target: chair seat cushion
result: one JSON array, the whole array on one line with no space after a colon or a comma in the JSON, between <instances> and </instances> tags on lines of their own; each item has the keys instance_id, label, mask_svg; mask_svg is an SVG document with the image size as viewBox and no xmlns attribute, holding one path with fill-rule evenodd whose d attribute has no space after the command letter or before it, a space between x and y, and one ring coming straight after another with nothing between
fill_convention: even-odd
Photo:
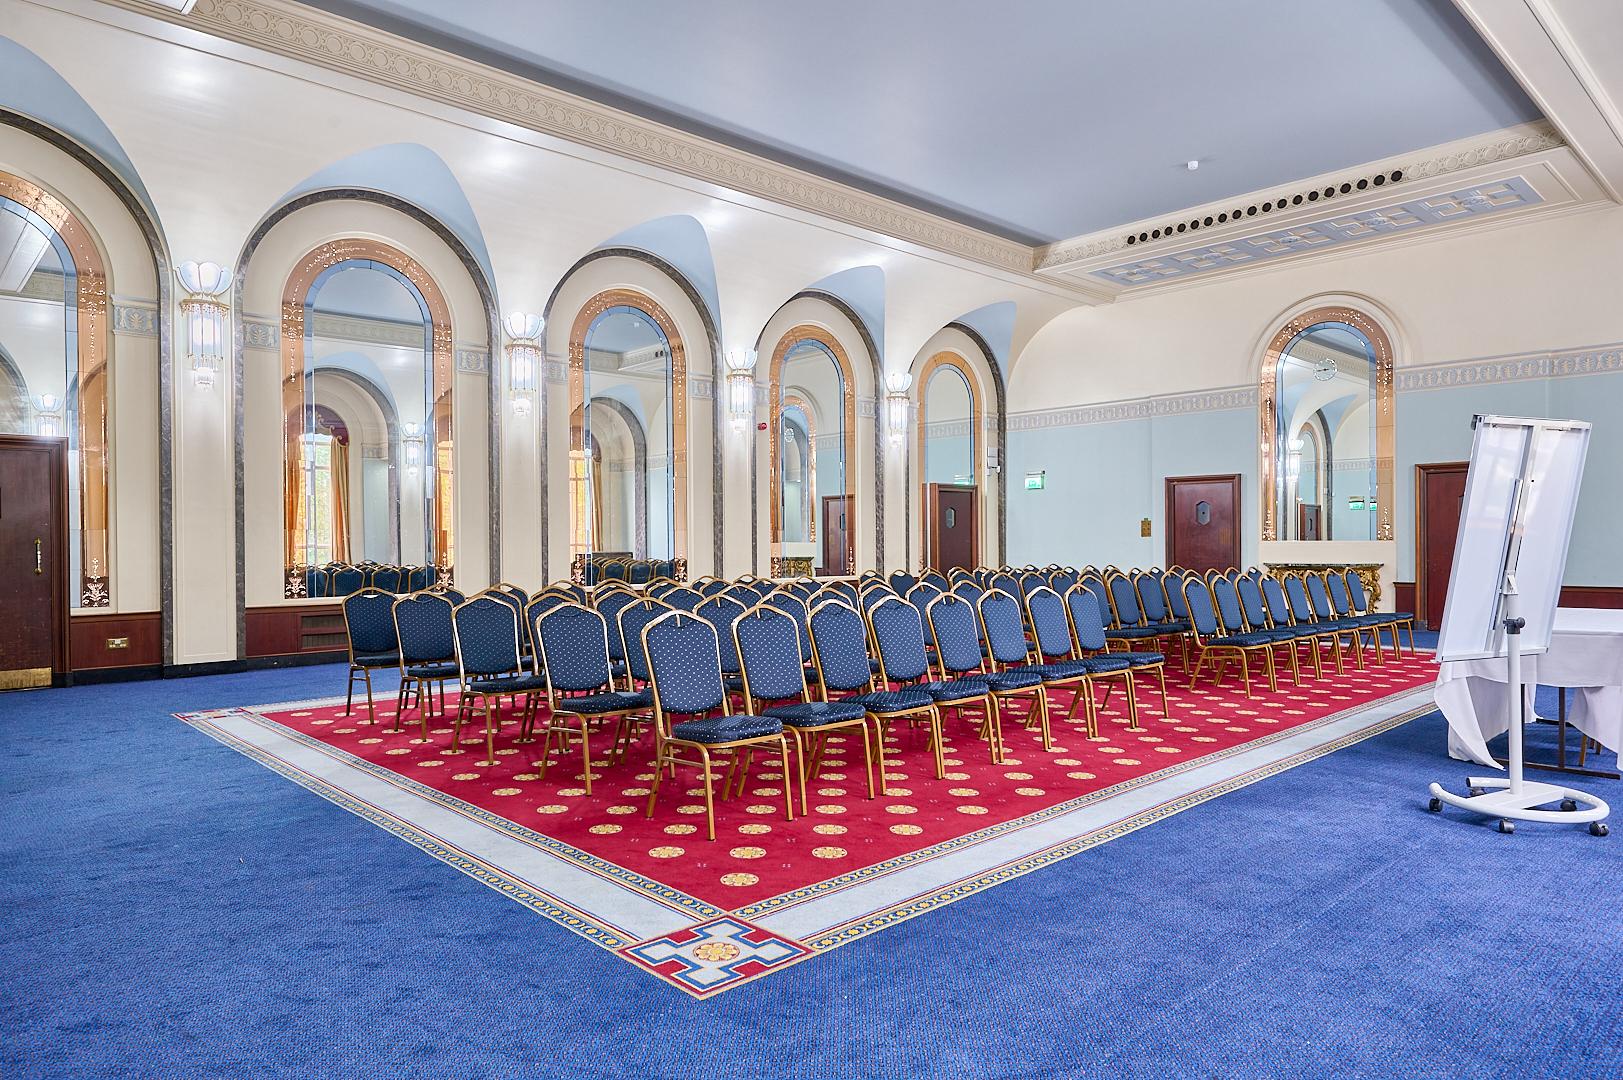
<instances>
[{"instance_id":1,"label":"chair seat cushion","mask_svg":"<svg viewBox=\"0 0 1623 1080\"><path fill-rule=\"evenodd\" d=\"M398 666L400 662L400 656L398 651L385 651L387 652L363 653L355 653L353 661L353 665L357 667L375 667Z\"/></svg>"},{"instance_id":2,"label":"chair seat cushion","mask_svg":"<svg viewBox=\"0 0 1623 1080\"><path fill-rule=\"evenodd\" d=\"M984 675L975 674L949 680L925 682L919 685L919 689L925 690L937 704L983 698L989 691L988 681Z\"/></svg>"},{"instance_id":3,"label":"chair seat cushion","mask_svg":"<svg viewBox=\"0 0 1623 1080\"><path fill-rule=\"evenodd\" d=\"M797 703L766 709L763 715L777 719L787 726L799 728L813 728L830 724L862 720L866 715L866 710L862 705L849 701Z\"/></svg>"},{"instance_id":4,"label":"chair seat cushion","mask_svg":"<svg viewBox=\"0 0 1623 1080\"><path fill-rule=\"evenodd\" d=\"M1265 631L1256 631L1213 638L1204 643L1209 647L1258 648L1286 639L1271 632Z\"/></svg>"},{"instance_id":5,"label":"chair seat cushion","mask_svg":"<svg viewBox=\"0 0 1623 1080\"><path fill-rule=\"evenodd\" d=\"M1133 666L1126 653L1098 654L1084 658L1079 662L1088 665L1090 674L1106 674L1128 670Z\"/></svg>"},{"instance_id":6,"label":"chair seat cushion","mask_svg":"<svg viewBox=\"0 0 1623 1080\"><path fill-rule=\"evenodd\" d=\"M1187 633L1193 628L1188 620L1171 619L1151 624L1151 628L1156 630L1158 634L1168 634Z\"/></svg>"},{"instance_id":7,"label":"chair seat cushion","mask_svg":"<svg viewBox=\"0 0 1623 1080\"><path fill-rule=\"evenodd\" d=\"M877 691L854 696L842 700L860 705L867 711L876 714L900 712L926 708L932 705L934 700L928 693L915 689L890 691Z\"/></svg>"},{"instance_id":8,"label":"chair seat cushion","mask_svg":"<svg viewBox=\"0 0 1623 1080\"><path fill-rule=\"evenodd\" d=\"M530 675L502 676L469 679L465 685L468 692L479 694L504 694L543 691L548 687L545 676Z\"/></svg>"},{"instance_id":9,"label":"chair seat cushion","mask_svg":"<svg viewBox=\"0 0 1623 1080\"><path fill-rule=\"evenodd\" d=\"M1044 681L1040 672L1030 669L1012 669L986 675L986 683L992 691L1000 693L1037 687Z\"/></svg>"},{"instance_id":10,"label":"chair seat cushion","mask_svg":"<svg viewBox=\"0 0 1623 1080\"><path fill-rule=\"evenodd\" d=\"M615 691L560 698L554 711L560 712L592 715L630 710L651 708L653 704L651 691L646 690L634 691Z\"/></svg>"},{"instance_id":11,"label":"chair seat cushion","mask_svg":"<svg viewBox=\"0 0 1623 1080\"><path fill-rule=\"evenodd\" d=\"M405 675L410 678L421 679L445 679L454 678L459 675L459 669L455 660L445 660L408 664L405 668Z\"/></svg>"},{"instance_id":12,"label":"chair seat cushion","mask_svg":"<svg viewBox=\"0 0 1623 1080\"><path fill-rule=\"evenodd\" d=\"M1132 667L1138 667L1151 666L1164 663L1165 658L1163 653L1146 651L1116 654L1126 659Z\"/></svg>"},{"instance_id":13,"label":"chair seat cushion","mask_svg":"<svg viewBox=\"0 0 1623 1080\"><path fill-rule=\"evenodd\" d=\"M782 731L782 721L769 716L734 715L736 716L712 717L675 724L672 729L672 737L682 741L710 744L728 743L779 735Z\"/></svg>"},{"instance_id":14,"label":"chair seat cushion","mask_svg":"<svg viewBox=\"0 0 1623 1080\"><path fill-rule=\"evenodd\" d=\"M1154 627L1141 626L1106 629L1106 637L1111 639L1124 640L1135 640L1149 638L1157 636L1164 632Z\"/></svg>"},{"instance_id":15,"label":"chair seat cushion","mask_svg":"<svg viewBox=\"0 0 1623 1080\"><path fill-rule=\"evenodd\" d=\"M1052 682L1084 678L1093 673L1093 669L1087 660L1059 660L1032 665L1027 669L1038 673L1044 682Z\"/></svg>"}]
</instances>

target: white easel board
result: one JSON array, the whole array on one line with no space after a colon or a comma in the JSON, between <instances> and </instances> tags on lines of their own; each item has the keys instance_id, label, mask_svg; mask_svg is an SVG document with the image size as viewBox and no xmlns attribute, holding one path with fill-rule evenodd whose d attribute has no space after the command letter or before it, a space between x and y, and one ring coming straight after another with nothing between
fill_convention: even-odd
<instances>
[{"instance_id":1,"label":"white easel board","mask_svg":"<svg viewBox=\"0 0 1623 1080\"><path fill-rule=\"evenodd\" d=\"M1591 427L1587 422L1483 415L1477 418L1447 600L1436 655L1442 661L1504 657L1507 652L1501 610L1506 574L1513 576L1525 625L1520 641L1523 654L1547 651L1562 581Z\"/></svg>"}]
</instances>

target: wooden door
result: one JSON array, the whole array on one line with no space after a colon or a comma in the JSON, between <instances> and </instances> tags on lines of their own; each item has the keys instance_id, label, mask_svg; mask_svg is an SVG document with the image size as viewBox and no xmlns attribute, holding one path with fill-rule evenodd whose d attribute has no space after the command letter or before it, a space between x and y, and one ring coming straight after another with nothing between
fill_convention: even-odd
<instances>
[{"instance_id":1,"label":"wooden door","mask_svg":"<svg viewBox=\"0 0 1623 1080\"><path fill-rule=\"evenodd\" d=\"M845 575L851 573L849 530L854 524L849 518L853 500L851 495L822 496L822 573L831 576Z\"/></svg>"},{"instance_id":2,"label":"wooden door","mask_svg":"<svg viewBox=\"0 0 1623 1080\"><path fill-rule=\"evenodd\" d=\"M64 443L59 439L0 435L0 609L6 613L0 624L0 690L51 685L53 671L65 671L67 559L63 524L65 473Z\"/></svg>"},{"instance_id":3,"label":"wooden door","mask_svg":"<svg viewBox=\"0 0 1623 1080\"><path fill-rule=\"evenodd\" d=\"M1467 461L1416 465L1416 617L1422 629L1436 629L1441 626L1462 508L1468 467Z\"/></svg>"},{"instance_id":4,"label":"wooden door","mask_svg":"<svg viewBox=\"0 0 1623 1080\"><path fill-rule=\"evenodd\" d=\"M1321 508L1315 504L1304 504L1298 504L1298 525L1297 538L1301 540L1318 540L1322 538L1321 531Z\"/></svg>"},{"instance_id":5,"label":"wooden door","mask_svg":"<svg viewBox=\"0 0 1623 1080\"><path fill-rule=\"evenodd\" d=\"M970 485L928 484L926 490L926 564L943 573L955 568L973 569L978 563L978 488Z\"/></svg>"},{"instance_id":6,"label":"wooden door","mask_svg":"<svg viewBox=\"0 0 1623 1080\"><path fill-rule=\"evenodd\" d=\"M1238 566L1240 559L1240 476L1236 474L1165 478L1166 553L1168 566L1174 565L1198 572Z\"/></svg>"}]
</instances>

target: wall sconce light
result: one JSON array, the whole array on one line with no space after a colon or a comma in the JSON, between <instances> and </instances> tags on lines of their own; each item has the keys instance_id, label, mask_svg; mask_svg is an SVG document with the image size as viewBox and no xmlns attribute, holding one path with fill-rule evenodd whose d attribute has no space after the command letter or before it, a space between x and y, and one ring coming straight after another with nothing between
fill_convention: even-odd
<instances>
[{"instance_id":1,"label":"wall sconce light","mask_svg":"<svg viewBox=\"0 0 1623 1080\"><path fill-rule=\"evenodd\" d=\"M912 383L912 376L906 372L891 372L885 378L887 424L891 440L895 443L901 443L906 433L909 406L908 393Z\"/></svg>"},{"instance_id":2,"label":"wall sconce light","mask_svg":"<svg viewBox=\"0 0 1623 1080\"><path fill-rule=\"evenodd\" d=\"M740 430L754 417L755 401L755 370L758 359L757 351L751 348L736 347L728 350L725 357L728 411L734 430Z\"/></svg>"},{"instance_id":3,"label":"wall sconce light","mask_svg":"<svg viewBox=\"0 0 1623 1080\"><path fill-rule=\"evenodd\" d=\"M36 431L40 436L58 437L62 435L62 419L60 414L63 402L57 395L46 393L35 398L36 418Z\"/></svg>"},{"instance_id":4,"label":"wall sconce light","mask_svg":"<svg viewBox=\"0 0 1623 1080\"><path fill-rule=\"evenodd\" d=\"M186 261L176 268L177 276L186 294L180 301L179 308L186 329L187 357L195 385L206 388L212 386L222 366L230 324L230 303L222 298L233 284L232 270L211 262Z\"/></svg>"},{"instance_id":5,"label":"wall sconce light","mask_svg":"<svg viewBox=\"0 0 1623 1080\"><path fill-rule=\"evenodd\" d=\"M419 474L422 463L424 444L422 425L411 421L403 426L403 447L408 476L415 477Z\"/></svg>"},{"instance_id":6,"label":"wall sconce light","mask_svg":"<svg viewBox=\"0 0 1623 1080\"><path fill-rule=\"evenodd\" d=\"M543 356L541 338L545 328L543 316L521 312L513 312L506 316L505 327L509 340L506 346L509 374L509 395L514 414L524 418L531 412Z\"/></svg>"}]
</instances>

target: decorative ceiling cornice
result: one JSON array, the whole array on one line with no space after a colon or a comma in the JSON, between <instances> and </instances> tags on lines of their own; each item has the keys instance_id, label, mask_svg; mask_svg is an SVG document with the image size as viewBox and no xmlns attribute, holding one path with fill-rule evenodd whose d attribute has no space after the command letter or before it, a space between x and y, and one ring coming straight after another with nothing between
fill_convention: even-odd
<instances>
[{"instance_id":1,"label":"decorative ceiling cornice","mask_svg":"<svg viewBox=\"0 0 1623 1080\"><path fill-rule=\"evenodd\" d=\"M1004 270L1031 274L1035 249L712 141L335 16L283 0L199 0L187 16L137 0L112 0L117 4L176 24L620 156Z\"/></svg>"},{"instance_id":2,"label":"decorative ceiling cornice","mask_svg":"<svg viewBox=\"0 0 1623 1080\"><path fill-rule=\"evenodd\" d=\"M1180 227L1164 239L1167 245L1185 245L1194 238L1182 232L1181 225L1192 219L1200 219L1301 189L1340 188L1345 184L1357 185L1372 172L1401 174L1403 183L1438 177L1566 146L1564 140L1553 124L1538 122L1393 158L1295 182L1280 184L1197 207L1189 208L1037 248L1035 268L1040 271L1067 266L1133 247L1135 252L1154 246L1128 240L1146 230L1157 230L1167 225Z\"/></svg>"}]
</instances>

